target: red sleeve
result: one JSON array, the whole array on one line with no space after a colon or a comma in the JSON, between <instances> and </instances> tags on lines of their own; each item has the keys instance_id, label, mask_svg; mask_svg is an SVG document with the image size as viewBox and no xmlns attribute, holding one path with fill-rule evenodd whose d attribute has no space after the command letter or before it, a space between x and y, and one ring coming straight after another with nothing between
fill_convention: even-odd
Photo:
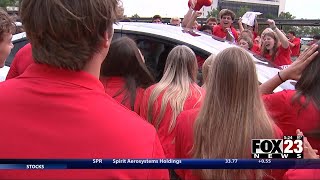
<instances>
[{"instance_id":1,"label":"red sleeve","mask_svg":"<svg viewBox=\"0 0 320 180\"><path fill-rule=\"evenodd\" d=\"M319 180L320 178L320 169L291 169L286 172L283 178L283 180L307 180L305 179L312 180Z\"/></svg>"},{"instance_id":2,"label":"red sleeve","mask_svg":"<svg viewBox=\"0 0 320 180\"><path fill-rule=\"evenodd\" d=\"M224 38L220 36L222 35L219 34L220 25L217 25L213 26L212 32L214 33L212 34L218 37L222 38Z\"/></svg>"},{"instance_id":3,"label":"red sleeve","mask_svg":"<svg viewBox=\"0 0 320 180\"><path fill-rule=\"evenodd\" d=\"M14 78L18 76L19 76L19 74L17 68L17 61L20 61L17 59L20 59L20 53L18 52L15 56L12 62L8 73L6 77L6 80Z\"/></svg>"},{"instance_id":4,"label":"red sleeve","mask_svg":"<svg viewBox=\"0 0 320 180\"><path fill-rule=\"evenodd\" d=\"M169 171L166 169L159 169L157 170L149 170L148 177L147 179L153 180L154 179L167 180L171 179L169 177ZM164 154L164 152L161 144L157 134L155 134L155 139L153 147L153 151L152 158L155 159L161 159L166 158Z\"/></svg>"},{"instance_id":5,"label":"red sleeve","mask_svg":"<svg viewBox=\"0 0 320 180\"><path fill-rule=\"evenodd\" d=\"M295 38L293 42L294 45L296 46L300 46L300 39L299 38Z\"/></svg>"},{"instance_id":6,"label":"red sleeve","mask_svg":"<svg viewBox=\"0 0 320 180\"><path fill-rule=\"evenodd\" d=\"M7 76L6 79L11 79L16 77L22 74L28 66L34 62L32 55L32 50L30 42L29 44L27 44L18 51L14 58Z\"/></svg>"},{"instance_id":7,"label":"red sleeve","mask_svg":"<svg viewBox=\"0 0 320 180\"><path fill-rule=\"evenodd\" d=\"M263 100L267 110L269 114L276 122L277 123L283 119L282 117L286 115L288 112L287 108L288 104L288 94L286 90L276 93L273 94L263 95Z\"/></svg>"}]
</instances>

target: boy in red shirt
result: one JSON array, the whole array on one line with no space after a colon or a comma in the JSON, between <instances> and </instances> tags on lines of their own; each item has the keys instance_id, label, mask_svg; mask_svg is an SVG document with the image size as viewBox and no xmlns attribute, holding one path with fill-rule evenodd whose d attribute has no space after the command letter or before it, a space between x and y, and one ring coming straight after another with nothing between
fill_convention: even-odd
<instances>
[{"instance_id":1,"label":"boy in red shirt","mask_svg":"<svg viewBox=\"0 0 320 180\"><path fill-rule=\"evenodd\" d=\"M235 28L232 27L232 24L235 19L235 15L233 11L226 9L224 9L220 11L219 16L220 20L220 24L213 27L213 35L217 36L221 38L224 38L228 40L227 35L229 30L231 31L233 38L234 36L233 40L229 39L229 40L237 42L238 36L238 34Z\"/></svg>"},{"instance_id":2,"label":"boy in red shirt","mask_svg":"<svg viewBox=\"0 0 320 180\"><path fill-rule=\"evenodd\" d=\"M288 34L289 40L289 45L291 49L291 60L294 61L297 59L300 54L300 47L301 43L300 42L300 38L298 38L295 36L295 32L294 31L290 31Z\"/></svg>"},{"instance_id":3,"label":"boy in red shirt","mask_svg":"<svg viewBox=\"0 0 320 180\"><path fill-rule=\"evenodd\" d=\"M105 93L104 88L99 79L101 65L108 52L113 34L113 24L120 18L123 11L118 0L70 0L66 1L58 0L21 0L21 18L32 47L32 51L35 63L30 65L23 74L16 78L8 80L0 84L1 123L0 130L0 159L19 159L88 159L99 158L106 159L129 158L164 158L164 154L156 132L154 128L135 114L122 106ZM84 179L169 179L168 170L154 170L146 169L136 170L117 169L113 170L4 170L0 171L0 179Z\"/></svg>"}]
</instances>

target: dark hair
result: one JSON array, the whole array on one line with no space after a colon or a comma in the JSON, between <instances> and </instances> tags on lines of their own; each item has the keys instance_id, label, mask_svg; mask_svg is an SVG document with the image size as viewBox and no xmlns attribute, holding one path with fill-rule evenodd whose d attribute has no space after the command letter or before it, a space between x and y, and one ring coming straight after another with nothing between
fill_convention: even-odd
<instances>
[{"instance_id":1,"label":"dark hair","mask_svg":"<svg viewBox=\"0 0 320 180\"><path fill-rule=\"evenodd\" d=\"M5 32L6 33L10 33L10 34L14 33L15 29L15 26L12 19L8 14L6 11L1 8L0 9L0 41L2 41L4 37L3 38Z\"/></svg>"},{"instance_id":2,"label":"dark hair","mask_svg":"<svg viewBox=\"0 0 320 180\"><path fill-rule=\"evenodd\" d=\"M113 31L112 25L122 17L123 10L119 0L39 0L22 0L20 9L21 11L21 19L26 31L29 40L32 45L32 53L35 60L38 63L48 64L52 66L77 71L82 70L87 62L93 57L94 53L101 51L101 44L105 38L105 33L108 32L111 38Z\"/></svg>"},{"instance_id":3,"label":"dark hair","mask_svg":"<svg viewBox=\"0 0 320 180\"><path fill-rule=\"evenodd\" d=\"M212 26L208 25L203 25L202 27L201 25L200 31L209 30L213 31L212 30Z\"/></svg>"},{"instance_id":4,"label":"dark hair","mask_svg":"<svg viewBox=\"0 0 320 180\"><path fill-rule=\"evenodd\" d=\"M318 35L314 35L313 38L317 40L320 40L320 34Z\"/></svg>"},{"instance_id":5,"label":"dark hair","mask_svg":"<svg viewBox=\"0 0 320 180\"><path fill-rule=\"evenodd\" d=\"M134 108L134 104L136 96L136 89L139 87L144 88L148 87L154 83L154 79L144 63L136 43L131 39L127 37L122 37L117 39L111 44L108 55L102 65L101 70L101 76L108 77L123 77L125 80L125 85L122 90L116 93L115 97L125 92L125 95L122 101L123 105L130 97L130 106L133 111Z\"/></svg>"},{"instance_id":6,"label":"dark hair","mask_svg":"<svg viewBox=\"0 0 320 180\"><path fill-rule=\"evenodd\" d=\"M236 16L234 12L228 9L222 9L219 14L220 21L222 17L225 16L230 16L234 22Z\"/></svg>"},{"instance_id":7,"label":"dark hair","mask_svg":"<svg viewBox=\"0 0 320 180\"><path fill-rule=\"evenodd\" d=\"M152 23L155 19L160 19L162 23L162 19L160 15L154 15L152 19Z\"/></svg>"},{"instance_id":8,"label":"dark hair","mask_svg":"<svg viewBox=\"0 0 320 180\"><path fill-rule=\"evenodd\" d=\"M293 31L290 31L288 32L294 36L297 34Z\"/></svg>"},{"instance_id":9,"label":"dark hair","mask_svg":"<svg viewBox=\"0 0 320 180\"><path fill-rule=\"evenodd\" d=\"M319 74L320 68L320 55L318 54L312 62L306 67L301 76L295 87L296 89L296 94L293 98L293 102L298 102L304 108L311 102L313 102L318 109L319 111L320 109L320 72ZM301 98L303 95L306 99L305 103L301 103ZM320 45L319 41L317 45ZM318 51L320 51L320 48L318 48Z\"/></svg>"}]
</instances>

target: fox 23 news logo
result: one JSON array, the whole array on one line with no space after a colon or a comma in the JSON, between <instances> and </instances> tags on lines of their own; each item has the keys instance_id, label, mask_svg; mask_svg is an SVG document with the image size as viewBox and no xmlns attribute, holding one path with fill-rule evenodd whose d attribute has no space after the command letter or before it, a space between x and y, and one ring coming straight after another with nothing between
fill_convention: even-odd
<instances>
[{"instance_id":1,"label":"fox 23 news logo","mask_svg":"<svg viewBox=\"0 0 320 180\"><path fill-rule=\"evenodd\" d=\"M269 158L283 158L283 159L287 158L302 159L303 157L303 136L284 136L283 139L253 139L251 145L252 143L252 158L264 158L262 159Z\"/></svg>"}]
</instances>

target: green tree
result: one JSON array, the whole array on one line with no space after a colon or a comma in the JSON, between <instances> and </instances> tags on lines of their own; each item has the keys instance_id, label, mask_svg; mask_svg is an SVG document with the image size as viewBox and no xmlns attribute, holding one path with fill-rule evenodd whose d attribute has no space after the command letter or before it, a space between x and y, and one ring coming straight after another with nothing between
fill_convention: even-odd
<instances>
[{"instance_id":1,"label":"green tree","mask_svg":"<svg viewBox=\"0 0 320 180\"><path fill-rule=\"evenodd\" d=\"M240 6L239 10L236 12L236 16L238 17L242 17L246 12L250 11L250 8L246 6Z\"/></svg>"},{"instance_id":2,"label":"green tree","mask_svg":"<svg viewBox=\"0 0 320 180\"><path fill-rule=\"evenodd\" d=\"M281 12L278 17L280 19L285 19L292 20L296 18L297 17L293 16L290 12Z\"/></svg>"},{"instance_id":3,"label":"green tree","mask_svg":"<svg viewBox=\"0 0 320 180\"><path fill-rule=\"evenodd\" d=\"M208 13L206 17L209 18L210 17L214 17L218 18L219 10L213 8L210 12L209 10Z\"/></svg>"},{"instance_id":4,"label":"green tree","mask_svg":"<svg viewBox=\"0 0 320 180\"><path fill-rule=\"evenodd\" d=\"M296 19L294 18L296 17L289 12L281 12L278 17L278 19L284 19L291 20ZM294 31L296 32L298 28L293 26L282 26L282 30L286 33L288 33L290 31Z\"/></svg>"},{"instance_id":5,"label":"green tree","mask_svg":"<svg viewBox=\"0 0 320 180\"><path fill-rule=\"evenodd\" d=\"M137 13L133 15L132 14L132 18L140 18L140 17Z\"/></svg>"},{"instance_id":6,"label":"green tree","mask_svg":"<svg viewBox=\"0 0 320 180\"><path fill-rule=\"evenodd\" d=\"M20 1L16 0L0 0L0 7L5 8L9 6L14 6L18 5L18 2Z\"/></svg>"}]
</instances>

